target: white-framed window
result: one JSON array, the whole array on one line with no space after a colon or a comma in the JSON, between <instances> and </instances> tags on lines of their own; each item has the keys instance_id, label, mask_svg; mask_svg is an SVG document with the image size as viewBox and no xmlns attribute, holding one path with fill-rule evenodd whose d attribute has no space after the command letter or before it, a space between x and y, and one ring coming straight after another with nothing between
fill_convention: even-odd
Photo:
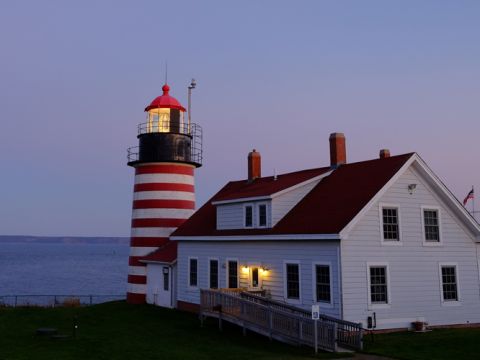
<instances>
[{"instance_id":1,"label":"white-framed window","mask_svg":"<svg viewBox=\"0 0 480 360\"><path fill-rule=\"evenodd\" d=\"M239 282L238 259L234 259L228 258L226 261L227 267L226 276L226 280L227 288L238 288L239 286Z\"/></svg>"},{"instance_id":2,"label":"white-framed window","mask_svg":"<svg viewBox=\"0 0 480 360\"><path fill-rule=\"evenodd\" d=\"M381 263L367 263L368 296L368 303L370 309L389 307L391 303L390 280L389 270L388 263L383 262Z\"/></svg>"},{"instance_id":3,"label":"white-framed window","mask_svg":"<svg viewBox=\"0 0 480 360\"><path fill-rule=\"evenodd\" d=\"M330 262L316 262L312 264L313 294L313 301L318 304L322 306L326 305L331 306L333 303L332 280L332 268Z\"/></svg>"},{"instance_id":4,"label":"white-framed window","mask_svg":"<svg viewBox=\"0 0 480 360\"><path fill-rule=\"evenodd\" d=\"M422 206L421 208L422 228L423 244L429 246L437 246L442 244L441 223L441 212L439 207L431 206Z\"/></svg>"},{"instance_id":5,"label":"white-framed window","mask_svg":"<svg viewBox=\"0 0 480 360\"><path fill-rule=\"evenodd\" d=\"M267 204L265 203L261 203L257 205L257 211L258 217L257 221L258 227L267 227Z\"/></svg>"},{"instance_id":6,"label":"white-framed window","mask_svg":"<svg viewBox=\"0 0 480 360\"><path fill-rule=\"evenodd\" d=\"M194 288L198 287L198 258L194 257L189 257L189 266L188 271L189 277L188 275L189 280L188 281L189 287Z\"/></svg>"},{"instance_id":7,"label":"white-framed window","mask_svg":"<svg viewBox=\"0 0 480 360\"><path fill-rule=\"evenodd\" d=\"M209 288L212 289L218 289L219 287L219 260L216 258L209 258Z\"/></svg>"},{"instance_id":8,"label":"white-framed window","mask_svg":"<svg viewBox=\"0 0 480 360\"><path fill-rule=\"evenodd\" d=\"M301 276L300 261L294 260L285 260L284 263L284 292L286 301L294 303L301 303Z\"/></svg>"},{"instance_id":9,"label":"white-framed window","mask_svg":"<svg viewBox=\"0 0 480 360\"><path fill-rule=\"evenodd\" d=\"M380 203L379 207L380 225L380 230L381 234L382 244L397 245L401 245L400 217L400 207L395 204L388 204Z\"/></svg>"},{"instance_id":10,"label":"white-framed window","mask_svg":"<svg viewBox=\"0 0 480 360\"><path fill-rule=\"evenodd\" d=\"M253 228L254 224L253 223L254 217L254 213L253 215L254 209L253 204L245 204L244 207L244 227L247 228Z\"/></svg>"},{"instance_id":11,"label":"white-framed window","mask_svg":"<svg viewBox=\"0 0 480 360\"><path fill-rule=\"evenodd\" d=\"M455 263L439 263L440 288L441 298L442 305L459 305L460 299L460 295L458 279L458 265Z\"/></svg>"}]
</instances>

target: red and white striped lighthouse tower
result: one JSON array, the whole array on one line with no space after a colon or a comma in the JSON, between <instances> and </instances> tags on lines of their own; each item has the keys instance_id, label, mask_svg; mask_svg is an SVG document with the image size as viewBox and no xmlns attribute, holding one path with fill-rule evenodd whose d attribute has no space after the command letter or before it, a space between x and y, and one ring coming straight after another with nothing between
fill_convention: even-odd
<instances>
[{"instance_id":1,"label":"red and white striped lighthouse tower","mask_svg":"<svg viewBox=\"0 0 480 360\"><path fill-rule=\"evenodd\" d=\"M146 264L140 261L145 256L168 245L170 234L187 219L191 216L195 207L194 180L194 168L201 166L202 156L202 136L200 126L190 123L190 116L185 120L185 109L176 99L169 95L169 87L166 83L162 88L163 94L154 99L146 109L147 121L138 126L139 146L128 149L128 165L135 168L134 194L133 199L127 297L128 303L146 303ZM188 92L196 85L193 80Z\"/></svg>"}]
</instances>

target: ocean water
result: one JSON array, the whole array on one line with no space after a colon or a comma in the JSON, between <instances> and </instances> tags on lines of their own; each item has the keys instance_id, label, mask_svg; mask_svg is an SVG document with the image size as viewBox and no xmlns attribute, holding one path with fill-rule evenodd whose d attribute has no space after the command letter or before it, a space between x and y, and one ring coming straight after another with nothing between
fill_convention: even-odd
<instances>
[{"instance_id":1,"label":"ocean water","mask_svg":"<svg viewBox=\"0 0 480 360\"><path fill-rule=\"evenodd\" d=\"M0 295L114 295L126 294L128 258L129 248L127 244L75 244L57 243L53 244L37 243L18 243L0 242Z\"/></svg>"}]
</instances>

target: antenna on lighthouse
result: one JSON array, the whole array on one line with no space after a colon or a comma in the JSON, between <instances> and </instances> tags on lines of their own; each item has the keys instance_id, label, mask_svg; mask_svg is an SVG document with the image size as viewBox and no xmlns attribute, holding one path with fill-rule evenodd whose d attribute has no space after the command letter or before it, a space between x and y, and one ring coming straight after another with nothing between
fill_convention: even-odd
<instances>
[{"instance_id":1,"label":"antenna on lighthouse","mask_svg":"<svg viewBox=\"0 0 480 360\"><path fill-rule=\"evenodd\" d=\"M191 83L188 87L188 126L189 130L191 127L191 91L196 87L196 83L195 79L192 78Z\"/></svg>"},{"instance_id":2,"label":"antenna on lighthouse","mask_svg":"<svg viewBox=\"0 0 480 360\"><path fill-rule=\"evenodd\" d=\"M168 63L169 62L165 61L165 84L169 83L168 82Z\"/></svg>"}]
</instances>

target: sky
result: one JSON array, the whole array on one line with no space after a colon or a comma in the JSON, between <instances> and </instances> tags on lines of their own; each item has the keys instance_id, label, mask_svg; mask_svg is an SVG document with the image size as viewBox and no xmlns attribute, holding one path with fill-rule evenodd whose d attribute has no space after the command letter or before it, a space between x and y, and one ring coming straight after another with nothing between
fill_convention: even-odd
<instances>
[{"instance_id":1,"label":"sky","mask_svg":"<svg viewBox=\"0 0 480 360\"><path fill-rule=\"evenodd\" d=\"M186 107L188 86L192 77L198 82L192 96L192 121L203 127L204 166L196 170L197 208L203 204L227 181L246 178L248 152L255 148L262 154L262 175L269 175L329 165L328 135L333 132L343 132L347 140L347 162L353 162L376 158L380 149L388 147L393 155L416 151L461 201L473 185L480 190L479 141L480 85L480 1L385 1L381 0L281 1L44 1L1 0L0 5L0 152L2 159L0 190L0 233L9 235L82 236L129 236L134 170L127 166L126 149L137 144L136 125L145 121L144 107L160 94L165 78L165 65L168 61L168 81L172 94Z\"/></svg>"}]
</instances>

